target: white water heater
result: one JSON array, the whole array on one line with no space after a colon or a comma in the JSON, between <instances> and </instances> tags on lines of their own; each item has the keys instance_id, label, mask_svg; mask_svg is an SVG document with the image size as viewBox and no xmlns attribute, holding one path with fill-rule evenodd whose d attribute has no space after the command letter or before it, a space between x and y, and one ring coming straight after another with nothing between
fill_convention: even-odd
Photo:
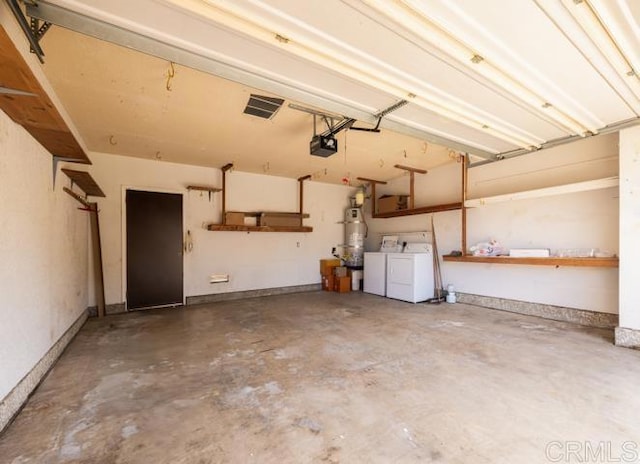
<instances>
[{"instance_id":1,"label":"white water heater","mask_svg":"<svg viewBox=\"0 0 640 464\"><path fill-rule=\"evenodd\" d=\"M357 207L353 207L345 209L345 242L343 250L343 259L347 267L362 267L364 255L364 240L366 232L366 224L363 219L363 214L361 208Z\"/></svg>"}]
</instances>

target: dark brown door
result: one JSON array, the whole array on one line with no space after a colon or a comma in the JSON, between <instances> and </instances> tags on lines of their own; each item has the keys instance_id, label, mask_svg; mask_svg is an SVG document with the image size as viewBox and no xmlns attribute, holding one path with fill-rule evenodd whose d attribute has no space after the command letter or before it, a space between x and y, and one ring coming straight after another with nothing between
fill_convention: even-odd
<instances>
[{"instance_id":1,"label":"dark brown door","mask_svg":"<svg viewBox=\"0 0 640 464\"><path fill-rule=\"evenodd\" d=\"M127 190L126 194L127 304L127 309L135 309L183 304L183 282L182 195L132 190Z\"/></svg>"}]
</instances>

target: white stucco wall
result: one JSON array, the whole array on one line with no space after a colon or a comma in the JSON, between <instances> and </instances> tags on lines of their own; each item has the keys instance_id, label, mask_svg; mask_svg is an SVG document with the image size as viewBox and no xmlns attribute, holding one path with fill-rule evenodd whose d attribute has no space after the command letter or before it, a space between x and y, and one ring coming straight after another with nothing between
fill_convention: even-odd
<instances>
[{"instance_id":1,"label":"white stucco wall","mask_svg":"<svg viewBox=\"0 0 640 464\"><path fill-rule=\"evenodd\" d=\"M638 277L640 273L640 202L638 196L640 192L640 126L622 130L620 134L620 170L621 174L620 191L620 318L619 323L620 327L640 330L640 292L638 292Z\"/></svg>"},{"instance_id":2,"label":"white stucco wall","mask_svg":"<svg viewBox=\"0 0 640 464\"><path fill-rule=\"evenodd\" d=\"M87 308L87 250L88 220L87 213L77 210L78 204L62 190L62 185L68 185L68 180L58 167L57 180L54 192L52 172L52 156L21 127L13 122L0 110L0 399L6 396L13 388L35 365Z\"/></svg>"},{"instance_id":3,"label":"white stucco wall","mask_svg":"<svg viewBox=\"0 0 640 464\"><path fill-rule=\"evenodd\" d=\"M618 254L618 188L599 190L494 204L468 210L467 229L467 246L494 238L507 248L543 247L555 250L563 248L597 248ZM443 285L453 284L457 291L474 294L612 313L618 313L618 268L583 268L442 262ZM469 198L533 189L617 175L618 155L617 133L589 139L520 157L469 169ZM454 163L416 177L416 207L458 201L461 197L460 178L460 165ZM430 214L388 219L370 219L371 234L367 241L367 250L378 248L381 233L422 230L430 230ZM440 255L461 249L461 214L458 210L434 214L437 241ZM392 182L378 193L408 193L408 178L404 176Z\"/></svg>"},{"instance_id":4,"label":"white stucco wall","mask_svg":"<svg viewBox=\"0 0 640 464\"><path fill-rule=\"evenodd\" d=\"M278 233L212 232L205 229L205 224L221 222L221 193L214 193L210 202L208 194L186 190L187 185L204 185L221 186L221 171L217 169L191 166L105 154L91 153L93 164L92 173L108 197L99 200L107 305L125 301L123 258L123 197L126 187L180 193L184 194L184 230L191 230L194 246L193 252L184 256L184 288L186 296L320 283L318 260L330 256L331 248L343 242L344 227L340 223L353 188L306 181L304 194L305 212L311 216L303 223L314 228L312 233ZM293 179L231 171L227 175L227 211L285 211L296 212L298 208L298 182ZM211 284L208 277L213 274L230 274L230 283Z\"/></svg>"}]
</instances>

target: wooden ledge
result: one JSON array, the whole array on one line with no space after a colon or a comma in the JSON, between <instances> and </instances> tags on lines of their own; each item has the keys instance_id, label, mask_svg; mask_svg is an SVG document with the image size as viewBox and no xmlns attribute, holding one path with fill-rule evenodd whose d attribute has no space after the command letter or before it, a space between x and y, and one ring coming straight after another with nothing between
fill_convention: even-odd
<instances>
[{"instance_id":1,"label":"wooden ledge","mask_svg":"<svg viewBox=\"0 0 640 464\"><path fill-rule=\"evenodd\" d=\"M87 196L105 197L104 193L89 173L85 171L80 171L64 168L60 170L67 175L71 180L74 183L81 189L84 191Z\"/></svg>"},{"instance_id":2,"label":"wooden ledge","mask_svg":"<svg viewBox=\"0 0 640 464\"><path fill-rule=\"evenodd\" d=\"M237 225L210 224L206 227L210 231L224 231L247 232L313 232L313 227L304 226L300 227L293 227L261 226Z\"/></svg>"},{"instance_id":3,"label":"wooden ledge","mask_svg":"<svg viewBox=\"0 0 640 464\"><path fill-rule=\"evenodd\" d=\"M400 210L388 212L380 213L373 214L372 218L388 218L405 216L447 211L458 210L462 208L462 202L457 202L453 203L437 205Z\"/></svg>"},{"instance_id":4,"label":"wooden ledge","mask_svg":"<svg viewBox=\"0 0 640 464\"><path fill-rule=\"evenodd\" d=\"M444 255L443 260L449 262L463 262L474 263L497 264L541 265L551 266L588 267L597 267L616 268L620 265L617 257L605 258L593 258L589 257L581 258L559 257L538 258L532 257L487 256L458 256Z\"/></svg>"},{"instance_id":5,"label":"wooden ledge","mask_svg":"<svg viewBox=\"0 0 640 464\"><path fill-rule=\"evenodd\" d=\"M28 133L55 157L64 158L65 161L91 164L90 160L47 94L14 44L4 28L0 25L0 86L24 92L26 94L0 94L0 110L4 111L14 122L24 127Z\"/></svg>"}]
</instances>

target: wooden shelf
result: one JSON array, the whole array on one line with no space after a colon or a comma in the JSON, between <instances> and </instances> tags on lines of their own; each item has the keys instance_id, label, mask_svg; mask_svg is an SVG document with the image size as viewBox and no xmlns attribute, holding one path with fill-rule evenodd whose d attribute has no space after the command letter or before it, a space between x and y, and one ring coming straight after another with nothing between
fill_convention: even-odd
<instances>
[{"instance_id":1,"label":"wooden shelf","mask_svg":"<svg viewBox=\"0 0 640 464\"><path fill-rule=\"evenodd\" d=\"M208 186L196 185L188 185L190 186L186 186L187 190L202 191L212 193L219 192L223 189L220 188Z\"/></svg>"},{"instance_id":2,"label":"wooden shelf","mask_svg":"<svg viewBox=\"0 0 640 464\"><path fill-rule=\"evenodd\" d=\"M234 225L216 224L209 224L206 228L210 231L232 231L236 232L240 231L251 232L313 232L313 227L304 226L300 227L287 227L265 226Z\"/></svg>"},{"instance_id":3,"label":"wooden shelf","mask_svg":"<svg viewBox=\"0 0 640 464\"><path fill-rule=\"evenodd\" d=\"M463 262L474 263L497 264L541 265L551 266L590 267L600 267L615 268L619 266L619 261L617 257L605 258L593 258L589 257L581 258L559 257L538 258L530 257L489 256L458 256L444 255L443 260L449 262Z\"/></svg>"},{"instance_id":4,"label":"wooden shelf","mask_svg":"<svg viewBox=\"0 0 640 464\"><path fill-rule=\"evenodd\" d=\"M431 213L447 211L458 210L462 208L462 202L453 203L437 205L400 210L382 213L377 213L372 215L373 218L388 218L405 216Z\"/></svg>"},{"instance_id":5,"label":"wooden shelf","mask_svg":"<svg viewBox=\"0 0 640 464\"><path fill-rule=\"evenodd\" d=\"M87 196L105 197L105 195L101 189L89 173L85 171L79 171L65 168L61 168L62 172L66 174L71 180L74 183L81 189L84 191Z\"/></svg>"},{"instance_id":6,"label":"wooden shelf","mask_svg":"<svg viewBox=\"0 0 640 464\"><path fill-rule=\"evenodd\" d=\"M4 111L13 121L22 126L46 149L55 157L64 158L65 161L91 164L90 160L49 97L42 87L29 66L11 40L4 28L0 28L0 86L17 90L24 92L24 94L0 95L0 110Z\"/></svg>"},{"instance_id":7,"label":"wooden shelf","mask_svg":"<svg viewBox=\"0 0 640 464\"><path fill-rule=\"evenodd\" d=\"M540 198L557 195L589 191L614 187L619 186L619 177L611 177L550 187L526 191L517 192L483 198L469 199L465 201L465 207L469 208L482 206L490 204L518 200Z\"/></svg>"}]
</instances>

